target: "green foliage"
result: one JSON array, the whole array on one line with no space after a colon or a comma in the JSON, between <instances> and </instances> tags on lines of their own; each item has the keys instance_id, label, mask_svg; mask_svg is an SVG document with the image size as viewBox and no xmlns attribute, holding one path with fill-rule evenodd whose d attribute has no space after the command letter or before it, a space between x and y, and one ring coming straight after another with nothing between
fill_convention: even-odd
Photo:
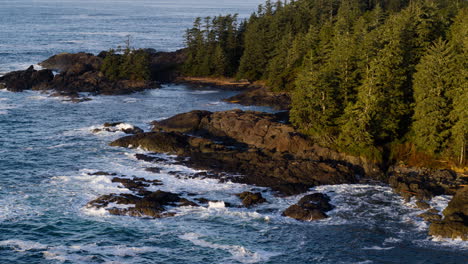
<instances>
[{"instance_id":1,"label":"green foliage","mask_svg":"<svg viewBox=\"0 0 468 264\"><path fill-rule=\"evenodd\" d=\"M451 123L449 119L449 115L452 109L451 101L448 95L455 87L458 74L454 50L445 41L439 40L435 44L429 48L426 55L422 58L421 62L417 67L417 72L414 76L414 82L415 112L413 117L414 143L421 149L432 155L441 153L448 145L448 140L450 136Z\"/></svg>"},{"instance_id":2,"label":"green foliage","mask_svg":"<svg viewBox=\"0 0 468 264\"><path fill-rule=\"evenodd\" d=\"M185 36L187 48L187 59L184 66L184 74L191 76L232 76L236 73L242 49L241 37L244 30L244 24L238 25L237 19L237 15L226 15L228 16L206 17L202 23L202 18L197 18L194 23L192 28L187 30Z\"/></svg>"},{"instance_id":3,"label":"green foliage","mask_svg":"<svg viewBox=\"0 0 468 264\"><path fill-rule=\"evenodd\" d=\"M468 51L468 2L460 0L297 0L286 3L266 1L249 19L238 25L234 16L218 17L214 19L196 20L193 28L187 31L187 42L189 59L186 65L186 74L204 76L234 76L252 81L261 80L274 91L289 91L292 97L291 121L299 129L323 144L357 155L379 160L385 155L381 152L395 142L417 146L422 155L457 158L460 164L465 162L468 125L467 57Z\"/></svg>"},{"instance_id":4,"label":"green foliage","mask_svg":"<svg viewBox=\"0 0 468 264\"><path fill-rule=\"evenodd\" d=\"M149 55L146 51L142 50L137 50L131 49L127 47L122 54L117 54L115 50L112 49L108 51L106 57L105 57L101 66L101 71L105 76L111 80L126 80L141 81L150 79L150 59Z\"/></svg>"}]
</instances>

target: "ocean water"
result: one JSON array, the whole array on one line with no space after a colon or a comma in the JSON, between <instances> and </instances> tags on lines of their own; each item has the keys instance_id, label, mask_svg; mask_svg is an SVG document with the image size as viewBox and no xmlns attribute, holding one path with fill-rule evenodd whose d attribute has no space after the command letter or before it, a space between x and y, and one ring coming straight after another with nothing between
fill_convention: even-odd
<instances>
[{"instance_id":1,"label":"ocean water","mask_svg":"<svg viewBox=\"0 0 468 264\"><path fill-rule=\"evenodd\" d=\"M300 222L281 216L281 212L303 196L277 197L264 188L205 179L176 178L167 172L196 173L193 169L171 163L173 157L161 155L168 160L156 165L162 168L161 173L150 173L144 169L155 165L135 159L134 154L144 151L109 147L107 143L125 134L108 132L92 133L93 129L101 127L104 122L122 121L149 130L149 122L194 109L204 109L214 111L238 108L249 110L273 111L263 107L248 107L225 103L221 99L231 96L234 92L190 88L183 85L167 85L162 88L124 96L93 96L91 101L76 104L33 91L14 93L0 89L0 263L283 263L466 263L468 259L468 243L460 241L449 241L427 236L428 225L415 216L422 212L393 193L389 187L381 185L348 185L322 186L311 189L310 194L317 191L329 194L335 207L328 219L315 222ZM125 35L131 34L136 47L151 47L161 50L174 50L183 46L182 34L196 16L237 12L245 17L256 8L260 0L222 1L207 0L193 1L144 0L128 1L77 1L27 0L8 1L0 0L0 72L21 69L59 52L95 52L122 44ZM228 208L222 203L212 203L204 207L187 207L170 209L178 213L174 218L149 219L109 215L106 211L86 208L86 203L100 195L130 191L111 181L111 176L93 176L88 174L98 171L163 180L164 184L157 189L240 204L235 194L247 190L261 191L269 202L254 208ZM447 196L439 196L430 201L435 208L443 209L451 198Z\"/></svg>"}]
</instances>

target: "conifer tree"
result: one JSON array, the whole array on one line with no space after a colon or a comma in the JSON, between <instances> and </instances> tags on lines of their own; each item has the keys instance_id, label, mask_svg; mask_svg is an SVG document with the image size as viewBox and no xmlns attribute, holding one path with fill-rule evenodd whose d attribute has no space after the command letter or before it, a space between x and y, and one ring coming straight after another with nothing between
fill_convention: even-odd
<instances>
[{"instance_id":1,"label":"conifer tree","mask_svg":"<svg viewBox=\"0 0 468 264\"><path fill-rule=\"evenodd\" d=\"M454 89L450 91L449 95L453 102L453 110L450 114L450 118L454 125L451 130L451 141L450 145L452 150L453 156L457 158L459 165L466 165L468 134L468 51L468 8L461 8L450 30L450 40L456 52L457 77Z\"/></svg>"},{"instance_id":2,"label":"conifer tree","mask_svg":"<svg viewBox=\"0 0 468 264\"><path fill-rule=\"evenodd\" d=\"M446 41L439 39L427 51L426 55L421 59L421 63L417 67L417 71L414 77L414 83L415 111L413 118L414 142L419 148L429 154L433 155L441 153L447 146L450 135L451 123L450 125L449 115L452 109L451 101L448 97L448 93L454 89L456 82L458 72L453 47L449 46Z\"/></svg>"}]
</instances>

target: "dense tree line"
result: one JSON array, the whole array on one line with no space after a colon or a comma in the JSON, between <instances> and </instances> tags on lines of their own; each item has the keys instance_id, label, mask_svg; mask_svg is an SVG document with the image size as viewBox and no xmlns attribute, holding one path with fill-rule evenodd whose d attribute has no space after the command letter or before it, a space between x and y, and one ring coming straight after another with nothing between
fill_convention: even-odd
<instances>
[{"instance_id":1,"label":"dense tree line","mask_svg":"<svg viewBox=\"0 0 468 264\"><path fill-rule=\"evenodd\" d=\"M122 50L117 50L111 49L108 51L106 53L101 66L101 71L105 76L111 80L124 80L141 81L150 79L150 56L147 51L140 49L133 49L128 46Z\"/></svg>"},{"instance_id":2,"label":"dense tree line","mask_svg":"<svg viewBox=\"0 0 468 264\"><path fill-rule=\"evenodd\" d=\"M467 2L463 0L298 0L285 2L266 1L248 20L238 23L236 16L208 18L203 22L198 18L193 28L187 31L187 42L189 59L185 67L187 75L210 76L232 76L253 81L263 81L274 91L289 91L292 96L291 119L294 125L321 144L333 147L352 154L361 155L378 160L395 145L406 143L416 146L413 151L422 152L436 159L443 158L455 160L462 165L466 160L466 145L468 134L468 56L468 11Z\"/></svg>"}]
</instances>

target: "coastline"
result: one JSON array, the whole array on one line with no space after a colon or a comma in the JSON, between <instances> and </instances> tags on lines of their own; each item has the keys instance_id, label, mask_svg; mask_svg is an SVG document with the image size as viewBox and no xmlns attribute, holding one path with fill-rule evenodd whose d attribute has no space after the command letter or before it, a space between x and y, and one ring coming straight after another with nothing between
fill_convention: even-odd
<instances>
[{"instance_id":1,"label":"coastline","mask_svg":"<svg viewBox=\"0 0 468 264\"><path fill-rule=\"evenodd\" d=\"M160 122L153 123L153 132L138 134L135 143L132 136L121 139L124 143L117 141L111 144L115 146L130 147L139 146L153 152L170 153L179 155L179 161L189 158L190 162L182 164L212 172L202 176L267 187L271 188L282 195L295 195L306 192L312 186L335 184L354 184L374 180L390 183L395 192L399 194L408 202L413 196L422 208L428 209L427 214L422 216L427 221L433 224L429 233L434 236L441 235L454 238L461 236L466 241L466 224L461 224L464 220L463 206L459 206L459 200L466 201L466 175L448 170L435 170L423 168L408 168L404 166L392 166L389 171L382 171L381 164L369 162L361 157L355 157L316 145L289 125L289 120L283 116L274 116L257 112L252 113L244 112L221 112L196 114L184 113ZM249 105L264 105L287 111L289 103L284 93L272 93L265 87L231 79L183 77L179 76L174 82L196 87L240 91L239 95L224 100L228 102ZM30 87L52 81L51 70L46 68L39 71L32 69L17 72L20 78L31 78ZM428 206L427 201L440 194L456 195L449 211L444 212L445 218ZM321 213L305 211L298 204L293 214L299 219L322 219L327 207L322 208ZM183 200L175 194L164 194L167 199L157 200L158 204L194 205L193 201ZM290 178L282 179L277 176L270 177L261 173L274 170L279 164L283 164L277 175L288 175L293 172ZM127 197L103 197L112 201L125 204L140 202L135 196L130 203ZM145 186L149 184L143 180L125 181L119 178L114 179L130 186ZM66 75L82 64L80 59L61 71ZM256 176L241 180L222 176L226 173ZM148 148L138 143L143 141L151 145L162 140L165 147ZM142 212L114 211L115 214L139 216ZM277 127L272 135L262 131L262 126ZM145 214L154 217L172 216L159 212ZM316 179L310 179L306 176L313 170L315 175L324 174ZM90 206L101 206L107 202L90 201ZM201 140L188 136L193 133L205 139ZM90 55L86 55L84 60L95 59ZM78 78L88 72L77 72ZM149 86L143 85L138 90L145 90ZM217 127L213 120L221 120ZM267 135L272 140L265 144ZM137 91L132 89L124 93L131 93ZM247 130L254 134L245 134ZM240 155L244 158L232 158ZM252 164L252 159L259 162ZM41 77L41 72L47 77ZM122 94L119 89L116 94ZM219 143L221 138L225 143ZM359 179L354 175L360 175ZM271 163L265 167L261 166Z\"/></svg>"}]
</instances>

